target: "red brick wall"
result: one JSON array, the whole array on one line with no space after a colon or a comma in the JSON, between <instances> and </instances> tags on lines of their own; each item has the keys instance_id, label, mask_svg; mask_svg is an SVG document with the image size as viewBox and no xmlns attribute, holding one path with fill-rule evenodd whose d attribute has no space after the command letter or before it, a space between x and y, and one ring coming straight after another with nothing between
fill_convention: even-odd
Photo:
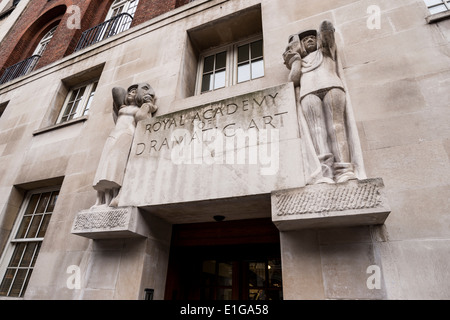
<instances>
[{"instance_id":1,"label":"red brick wall","mask_svg":"<svg viewBox=\"0 0 450 320\"><path fill-rule=\"evenodd\" d=\"M44 0L34 0L29 2L27 7L3 40L0 46L0 67L3 69L23 60L31 56L42 37L55 25L59 23L58 27L42 58L41 58L37 67L41 67L64 57L73 38L79 30L71 30L67 28L67 21L71 14L66 14L67 7L72 4L79 5L83 15L90 3L95 1L71 0L73 1L61 0L54 0L50 1Z\"/></svg>"},{"instance_id":2,"label":"red brick wall","mask_svg":"<svg viewBox=\"0 0 450 320\"><path fill-rule=\"evenodd\" d=\"M177 0L140 0L138 6L137 11L136 11L132 25L133 26L137 25L176 8Z\"/></svg>"},{"instance_id":3,"label":"red brick wall","mask_svg":"<svg viewBox=\"0 0 450 320\"><path fill-rule=\"evenodd\" d=\"M92 0L32 0L6 36L0 45L0 76L4 69L31 56L36 47L44 35L54 26L58 24L56 31L39 62L37 68L47 65L73 53L83 31L103 22L113 0L104 1ZM137 25L182 5L188 2L188 0L140 0L132 25ZM72 12L66 12L69 5L76 5L80 7L81 15L81 29L71 29L67 28L67 21L72 17Z\"/></svg>"}]
</instances>

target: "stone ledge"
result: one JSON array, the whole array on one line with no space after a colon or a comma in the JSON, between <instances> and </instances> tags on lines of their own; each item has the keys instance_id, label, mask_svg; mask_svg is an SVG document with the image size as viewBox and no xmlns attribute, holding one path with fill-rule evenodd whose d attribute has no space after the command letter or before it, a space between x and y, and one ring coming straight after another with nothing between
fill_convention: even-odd
<instances>
[{"instance_id":1,"label":"stone ledge","mask_svg":"<svg viewBox=\"0 0 450 320\"><path fill-rule=\"evenodd\" d=\"M381 177L376 179L358 180L351 180L342 184L324 184L310 185L300 188L276 191L272 193L272 219L275 225L282 231L296 230L300 229L315 228L337 227L365 225L374 225L383 224L390 212L384 192L384 185Z\"/></svg>"},{"instance_id":2,"label":"stone ledge","mask_svg":"<svg viewBox=\"0 0 450 320\"><path fill-rule=\"evenodd\" d=\"M92 239L103 239L124 238L141 237L146 236L142 228L145 224L139 212L138 208L131 207L115 208L98 208L81 211L77 214L72 227L71 233L77 235Z\"/></svg>"},{"instance_id":3,"label":"stone ledge","mask_svg":"<svg viewBox=\"0 0 450 320\"><path fill-rule=\"evenodd\" d=\"M445 19L449 19L450 17L450 11L448 10L446 11L430 15L427 17L426 18L427 23L429 24L441 21Z\"/></svg>"}]
</instances>

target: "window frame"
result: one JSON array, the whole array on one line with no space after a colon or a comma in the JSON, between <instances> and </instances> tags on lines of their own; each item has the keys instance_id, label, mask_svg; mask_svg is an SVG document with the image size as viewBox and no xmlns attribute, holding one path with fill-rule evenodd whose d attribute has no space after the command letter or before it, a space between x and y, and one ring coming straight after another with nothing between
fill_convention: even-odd
<instances>
[{"instance_id":1,"label":"window frame","mask_svg":"<svg viewBox=\"0 0 450 320\"><path fill-rule=\"evenodd\" d=\"M261 78L265 76L264 43L263 39L261 34L261 36L255 37L250 38L243 41L236 42L234 45L235 45L234 50L235 51L233 57L234 58L233 65L234 70L233 71L233 83L234 85L243 83ZM249 57L250 65L250 79L244 81L238 82L238 71L239 63L238 59L239 51L239 47L246 45L250 45L248 46L251 47L251 44L258 41L262 41L262 53L263 71L263 75L259 77L253 78L252 79L251 73L251 69L252 61L251 52Z\"/></svg>"},{"instance_id":2,"label":"window frame","mask_svg":"<svg viewBox=\"0 0 450 320\"><path fill-rule=\"evenodd\" d=\"M197 71L195 91L195 95L199 95L211 92L258 79L265 77L264 40L262 34L258 34L236 42L206 50L200 53L198 62ZM263 53L262 57L263 65L263 75L260 77L241 82L238 82L238 48L245 45L258 41L262 41L262 49ZM204 64L205 58L221 53L226 52L225 87L222 87L202 92L203 78Z\"/></svg>"},{"instance_id":3,"label":"window frame","mask_svg":"<svg viewBox=\"0 0 450 320\"><path fill-rule=\"evenodd\" d=\"M32 56L37 55L41 57L45 51L47 47L54 35L58 26L59 25L57 25L53 27L44 35L35 49Z\"/></svg>"},{"instance_id":4,"label":"window frame","mask_svg":"<svg viewBox=\"0 0 450 320\"><path fill-rule=\"evenodd\" d=\"M139 4L139 0L115 0L111 5L107 14L105 20L106 21L122 13L127 13L134 17L134 15L136 11ZM128 11L130 10L130 5L132 1L137 1L137 2L136 6L132 7L131 8L135 10L132 12ZM121 12L116 12L116 9L122 6L123 5Z\"/></svg>"},{"instance_id":5,"label":"window frame","mask_svg":"<svg viewBox=\"0 0 450 320\"><path fill-rule=\"evenodd\" d=\"M51 216L48 222L49 224L52 217L60 194L61 186L47 187L28 191L23 200L12 229L8 238L8 241L3 252L0 256L0 285L2 284L13 258L17 246L24 243L28 244L33 243L37 243L30 260L30 265L27 267L14 267L17 268L26 268L27 272L18 296L1 295L2 298L23 298L34 269L36 261L39 255L42 244L45 238L45 233L42 237L26 238L25 237L17 238L19 230L22 224L26 212L34 195L40 195L51 192L50 197L45 209L47 209L50 202L55 192L58 193L53 210L50 214L45 210L42 214L42 219L36 231L37 236L43 222L43 218L46 214ZM35 207L32 216L34 219L38 202ZM21 260L25 254L26 248L22 253ZM28 226L28 230L32 223L32 219L31 219ZM9 291L11 291L11 287L12 283L10 285ZM48 229L48 224L47 226L46 232Z\"/></svg>"},{"instance_id":6,"label":"window frame","mask_svg":"<svg viewBox=\"0 0 450 320\"><path fill-rule=\"evenodd\" d=\"M432 15L440 14L444 12L449 12L450 10L450 1L448 0L438 0L442 2L437 4L432 5L428 5L425 0L424 1L424 2L427 8L429 13ZM438 7L444 5L446 8L446 10L441 11L432 13L430 9Z\"/></svg>"},{"instance_id":7,"label":"window frame","mask_svg":"<svg viewBox=\"0 0 450 320\"><path fill-rule=\"evenodd\" d=\"M196 86L196 94L202 94L222 89L230 86L232 78L229 71L231 66L232 56L231 52L230 45L227 45L204 51L200 56L199 59L197 75ZM226 51L226 56L225 79L225 86L223 87L202 92L203 81L204 69L204 64L205 58L215 55L217 55ZM217 72L213 69L214 74Z\"/></svg>"},{"instance_id":8,"label":"window frame","mask_svg":"<svg viewBox=\"0 0 450 320\"><path fill-rule=\"evenodd\" d=\"M99 77L94 79L81 83L69 89L63 104L60 110L56 123L57 124L67 123L68 122L87 115L90 109L90 107L97 91L98 87ZM63 120L65 112L68 107L71 98L74 91L81 89L81 88L85 87L85 91L82 98L77 106L76 112L75 112L73 117L69 119ZM95 91L92 90L95 86ZM89 101L92 96L92 99L89 103ZM72 110L69 115L73 113ZM93 97L92 92L94 92Z\"/></svg>"}]
</instances>

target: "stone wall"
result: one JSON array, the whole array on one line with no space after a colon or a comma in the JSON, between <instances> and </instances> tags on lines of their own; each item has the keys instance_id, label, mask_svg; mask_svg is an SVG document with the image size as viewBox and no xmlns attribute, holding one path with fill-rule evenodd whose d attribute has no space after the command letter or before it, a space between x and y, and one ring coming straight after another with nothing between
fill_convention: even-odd
<instances>
[{"instance_id":1,"label":"stone wall","mask_svg":"<svg viewBox=\"0 0 450 320\"><path fill-rule=\"evenodd\" d=\"M170 241L170 224L160 217L146 221L147 239L91 240L70 234L76 214L91 207L96 201L92 183L104 143L113 126L111 88L143 81L149 82L157 93L158 108L157 117L195 106L200 106L285 84L288 76L282 57L289 35L307 28L316 28L326 18L335 24L342 73L358 126L368 178L383 178L391 213L384 225L289 231L281 232L284 290L286 299L450 299L448 264L449 250L449 184L450 178L449 83L450 67L449 54L450 24L448 19L429 25L425 19L429 12L421 0L384 1L346 0L313 2L305 0L197 0L192 3L172 10L80 53L64 55L29 75L0 87L0 104L9 103L0 118L0 250L4 249L26 190L62 183L61 192L24 299L141 299L145 288L157 288L155 298L163 298ZM264 44L265 76L260 79L196 96L187 88L188 72L196 69L195 52L187 32L214 22L254 6L260 6ZM91 75L93 70L101 70L98 88L88 118L63 127L51 128L52 115L59 112L64 78L72 84ZM367 29L367 7L376 4L381 10L381 29ZM381 270L381 288L372 290L367 287L368 267L376 265ZM67 267L79 265L82 278L80 289L69 289ZM289 155L281 161L295 162Z\"/></svg>"}]
</instances>

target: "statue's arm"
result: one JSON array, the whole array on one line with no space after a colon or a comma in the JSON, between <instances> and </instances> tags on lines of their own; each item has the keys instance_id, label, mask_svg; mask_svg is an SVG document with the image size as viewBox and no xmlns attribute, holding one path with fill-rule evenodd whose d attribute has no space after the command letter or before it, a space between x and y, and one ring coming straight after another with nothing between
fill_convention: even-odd
<instances>
[{"instance_id":1,"label":"statue's arm","mask_svg":"<svg viewBox=\"0 0 450 320\"><path fill-rule=\"evenodd\" d=\"M335 32L335 29L333 25L330 21L326 20L324 21L323 21L320 27L320 39L322 48L324 53L327 54L333 58L334 61L336 54Z\"/></svg>"},{"instance_id":2,"label":"statue's arm","mask_svg":"<svg viewBox=\"0 0 450 320\"><path fill-rule=\"evenodd\" d=\"M115 87L112 89L113 103L113 116L114 122L116 122L118 117L119 110L122 105L125 105L125 102L127 94L127 90L121 87Z\"/></svg>"},{"instance_id":3,"label":"statue's arm","mask_svg":"<svg viewBox=\"0 0 450 320\"><path fill-rule=\"evenodd\" d=\"M288 48L283 55L283 58L285 62L286 67L290 70L288 81L293 82L295 87L296 87L300 86L301 70L302 66L302 62L301 55L298 53L293 51Z\"/></svg>"},{"instance_id":4,"label":"statue's arm","mask_svg":"<svg viewBox=\"0 0 450 320\"><path fill-rule=\"evenodd\" d=\"M295 59L292 63L291 69L288 80L293 82L295 87L296 87L300 86L301 72L302 66L301 59Z\"/></svg>"},{"instance_id":5,"label":"statue's arm","mask_svg":"<svg viewBox=\"0 0 450 320\"><path fill-rule=\"evenodd\" d=\"M143 103L139 110L137 112L135 116L136 122L147 119L152 117L152 114L156 112L158 108L153 102L147 102Z\"/></svg>"}]
</instances>

